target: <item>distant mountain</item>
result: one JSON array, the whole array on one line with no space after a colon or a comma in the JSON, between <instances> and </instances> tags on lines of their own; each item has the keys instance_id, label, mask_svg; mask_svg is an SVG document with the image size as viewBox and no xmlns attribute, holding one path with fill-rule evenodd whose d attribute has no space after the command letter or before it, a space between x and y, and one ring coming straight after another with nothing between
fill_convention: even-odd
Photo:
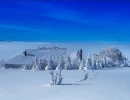
<instances>
[{"instance_id":1,"label":"distant mountain","mask_svg":"<svg viewBox=\"0 0 130 100\"><path fill-rule=\"evenodd\" d=\"M5 40L0 40L0 42L13 42L11 41L7 40L9 41Z\"/></svg>"}]
</instances>

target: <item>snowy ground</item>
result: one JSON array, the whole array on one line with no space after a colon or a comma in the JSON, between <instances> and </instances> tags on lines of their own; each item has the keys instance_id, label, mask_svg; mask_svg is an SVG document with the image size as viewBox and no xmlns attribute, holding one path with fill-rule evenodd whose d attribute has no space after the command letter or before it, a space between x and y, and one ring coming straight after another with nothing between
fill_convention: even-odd
<instances>
[{"instance_id":1,"label":"snowy ground","mask_svg":"<svg viewBox=\"0 0 130 100\"><path fill-rule=\"evenodd\" d=\"M89 79L86 81L78 82L83 79L84 74L83 71L78 70L76 71L63 71L63 77L64 77L63 81L64 85L54 86L50 86L48 85L50 76L49 75L49 71L28 71L9 69L1 69L0 72L0 99L3 100L129 100L130 96L130 77L129 79L130 73L130 68L121 68L123 69L117 68L119 69L99 70L93 72L88 70L89 75Z\"/></svg>"},{"instance_id":2,"label":"snowy ground","mask_svg":"<svg viewBox=\"0 0 130 100\"><path fill-rule=\"evenodd\" d=\"M50 86L48 85L50 77L49 75L49 71L27 71L12 69L0 69L0 100L129 100L130 96L130 77L129 79L130 73L130 68L117 68L119 69L99 70L93 72L88 70L89 76L89 80L85 81L78 82L83 79L84 75L83 71L78 70L76 71L63 71L63 77L64 77L63 81L64 85L58 86ZM80 44L58 43L53 44L49 43L41 43L29 42L31 43L23 42L0 42L0 60L3 59L7 60L11 57L21 52L26 49L35 48L39 47L40 46L52 46L56 44L56 46L65 47L69 49L70 51L77 50L82 48L84 52L87 56L88 52L93 53L97 53L101 50L109 46L115 46L121 50L124 54L124 55L130 59L130 54L129 52L130 48L129 44L125 44L109 43L105 44L105 43L84 44Z\"/></svg>"}]
</instances>

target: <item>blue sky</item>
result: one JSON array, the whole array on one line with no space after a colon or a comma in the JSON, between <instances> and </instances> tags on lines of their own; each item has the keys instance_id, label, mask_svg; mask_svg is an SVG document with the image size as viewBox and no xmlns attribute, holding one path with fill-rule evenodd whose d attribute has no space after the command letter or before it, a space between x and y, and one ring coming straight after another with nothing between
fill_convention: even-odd
<instances>
[{"instance_id":1,"label":"blue sky","mask_svg":"<svg viewBox=\"0 0 130 100\"><path fill-rule=\"evenodd\" d=\"M24 0L19 1L13 0L15 1L0 1L0 40L24 41L37 41L58 42L84 42L95 41L93 42L102 41L109 41L126 42L130 42L130 1L123 1L119 0L111 1L92 1L94 2L77 0L69 1L65 1L59 0L61 1L45 0L46 1L38 0L39 1L31 0L24 1Z\"/></svg>"}]
</instances>

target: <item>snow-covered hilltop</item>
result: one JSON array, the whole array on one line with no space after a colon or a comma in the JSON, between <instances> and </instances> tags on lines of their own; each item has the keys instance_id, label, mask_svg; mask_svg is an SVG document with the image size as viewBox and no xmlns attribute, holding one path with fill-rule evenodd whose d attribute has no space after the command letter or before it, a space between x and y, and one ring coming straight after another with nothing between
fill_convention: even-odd
<instances>
[{"instance_id":1,"label":"snow-covered hilltop","mask_svg":"<svg viewBox=\"0 0 130 100\"><path fill-rule=\"evenodd\" d=\"M59 70L61 67L63 71L64 70L74 70L81 69L79 70L90 69L98 69L114 67L128 67L129 65L128 60L123 54L120 50L113 47L110 47L105 49L101 51L97 54L88 54L88 56L83 58L81 61L80 56L81 55L79 51L75 51L70 53L69 51L68 53L66 48L55 47L57 46L49 47L45 47L45 46L43 47L38 47L38 49L28 49L24 51L23 52L18 54L5 62L5 68L21 68L27 70ZM87 51L82 51L85 52Z\"/></svg>"},{"instance_id":2,"label":"snow-covered hilltop","mask_svg":"<svg viewBox=\"0 0 130 100\"><path fill-rule=\"evenodd\" d=\"M46 66L48 61L51 59L52 61L53 59L54 65L55 66L56 66L61 56L65 59L66 55L67 55L66 48L61 48L54 46L52 47L40 47L37 49L28 49L24 51L13 57L5 62L5 68L18 68L25 65L28 66L32 66L32 64L37 63L38 63L44 66L44 65ZM46 68L41 68L44 69ZM26 51L26 55L25 53Z\"/></svg>"}]
</instances>

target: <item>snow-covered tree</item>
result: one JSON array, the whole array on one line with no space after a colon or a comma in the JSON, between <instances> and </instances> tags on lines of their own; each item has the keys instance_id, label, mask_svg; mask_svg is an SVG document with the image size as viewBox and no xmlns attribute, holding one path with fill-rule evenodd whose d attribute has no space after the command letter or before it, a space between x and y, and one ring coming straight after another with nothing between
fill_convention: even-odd
<instances>
[{"instance_id":1,"label":"snow-covered tree","mask_svg":"<svg viewBox=\"0 0 130 100\"><path fill-rule=\"evenodd\" d=\"M61 70L60 69L60 73L56 73L56 75L53 71L51 72L50 73L50 85L61 85L62 83L63 78L61 74Z\"/></svg>"},{"instance_id":2,"label":"snow-covered tree","mask_svg":"<svg viewBox=\"0 0 130 100\"><path fill-rule=\"evenodd\" d=\"M50 72L50 85L55 85L55 76L53 72L54 71Z\"/></svg>"},{"instance_id":3,"label":"snow-covered tree","mask_svg":"<svg viewBox=\"0 0 130 100\"><path fill-rule=\"evenodd\" d=\"M104 68L104 61L102 59L100 63L101 68Z\"/></svg>"},{"instance_id":4,"label":"snow-covered tree","mask_svg":"<svg viewBox=\"0 0 130 100\"><path fill-rule=\"evenodd\" d=\"M71 60L70 57L67 57L67 59L65 63L65 68L63 69L67 70L71 70L72 68Z\"/></svg>"},{"instance_id":5,"label":"snow-covered tree","mask_svg":"<svg viewBox=\"0 0 130 100\"><path fill-rule=\"evenodd\" d=\"M90 58L90 55L88 53L88 57L86 59L85 67L89 69L93 68L92 67L92 62Z\"/></svg>"},{"instance_id":6,"label":"snow-covered tree","mask_svg":"<svg viewBox=\"0 0 130 100\"><path fill-rule=\"evenodd\" d=\"M33 60L31 64L28 63L30 63L29 60L26 59L26 60L25 64L21 66L22 70L31 70L34 64L34 62Z\"/></svg>"},{"instance_id":7,"label":"snow-covered tree","mask_svg":"<svg viewBox=\"0 0 130 100\"><path fill-rule=\"evenodd\" d=\"M54 70L55 69L54 66L53 61L51 59L51 57L50 57L46 67L45 66L45 70Z\"/></svg>"},{"instance_id":8,"label":"snow-covered tree","mask_svg":"<svg viewBox=\"0 0 130 100\"><path fill-rule=\"evenodd\" d=\"M57 84L57 85L61 85L62 83L63 78L61 74L62 71L60 69L59 78Z\"/></svg>"},{"instance_id":9,"label":"snow-covered tree","mask_svg":"<svg viewBox=\"0 0 130 100\"><path fill-rule=\"evenodd\" d=\"M45 70L46 65L47 67L47 62L44 58L40 58L42 59L39 59L39 63L42 68L42 70Z\"/></svg>"},{"instance_id":10,"label":"snow-covered tree","mask_svg":"<svg viewBox=\"0 0 130 100\"><path fill-rule=\"evenodd\" d=\"M127 58L124 58L124 65L126 65L128 60Z\"/></svg>"},{"instance_id":11,"label":"snow-covered tree","mask_svg":"<svg viewBox=\"0 0 130 100\"><path fill-rule=\"evenodd\" d=\"M0 61L0 68L4 68L5 66L4 67L5 61L4 59Z\"/></svg>"},{"instance_id":12,"label":"snow-covered tree","mask_svg":"<svg viewBox=\"0 0 130 100\"><path fill-rule=\"evenodd\" d=\"M125 64L120 67L130 67L130 61L127 61L129 60L125 58L124 63Z\"/></svg>"},{"instance_id":13,"label":"snow-covered tree","mask_svg":"<svg viewBox=\"0 0 130 100\"><path fill-rule=\"evenodd\" d=\"M96 61L96 65L97 69L100 69L101 67L100 61Z\"/></svg>"},{"instance_id":14,"label":"snow-covered tree","mask_svg":"<svg viewBox=\"0 0 130 100\"><path fill-rule=\"evenodd\" d=\"M75 51L70 54L71 62L73 68L71 69L79 69L80 63L80 55L79 51Z\"/></svg>"},{"instance_id":15,"label":"snow-covered tree","mask_svg":"<svg viewBox=\"0 0 130 100\"><path fill-rule=\"evenodd\" d=\"M72 61L71 60L73 69L79 69L80 64L80 60L78 59L76 59Z\"/></svg>"},{"instance_id":16,"label":"snow-covered tree","mask_svg":"<svg viewBox=\"0 0 130 100\"><path fill-rule=\"evenodd\" d=\"M96 62L96 60L93 60L92 64L92 68L95 69L97 69Z\"/></svg>"},{"instance_id":17,"label":"snow-covered tree","mask_svg":"<svg viewBox=\"0 0 130 100\"><path fill-rule=\"evenodd\" d=\"M80 51L78 50L77 52L77 56L80 60Z\"/></svg>"},{"instance_id":18,"label":"snow-covered tree","mask_svg":"<svg viewBox=\"0 0 130 100\"><path fill-rule=\"evenodd\" d=\"M83 60L81 60L79 68L79 70L83 70L85 66Z\"/></svg>"},{"instance_id":19,"label":"snow-covered tree","mask_svg":"<svg viewBox=\"0 0 130 100\"><path fill-rule=\"evenodd\" d=\"M93 55L92 64L92 69L97 69L96 62L96 61Z\"/></svg>"},{"instance_id":20,"label":"snow-covered tree","mask_svg":"<svg viewBox=\"0 0 130 100\"><path fill-rule=\"evenodd\" d=\"M108 66L107 63L107 61L106 57L103 57L104 67L105 68L109 67Z\"/></svg>"},{"instance_id":21,"label":"snow-covered tree","mask_svg":"<svg viewBox=\"0 0 130 100\"><path fill-rule=\"evenodd\" d=\"M108 57L112 62L114 64L120 67L122 63L123 65L125 58L123 54L120 50L113 47L108 47L110 48L107 48L101 51L100 54L100 55Z\"/></svg>"},{"instance_id":22,"label":"snow-covered tree","mask_svg":"<svg viewBox=\"0 0 130 100\"><path fill-rule=\"evenodd\" d=\"M26 65L22 65L23 70L28 70L28 66L25 64Z\"/></svg>"},{"instance_id":23,"label":"snow-covered tree","mask_svg":"<svg viewBox=\"0 0 130 100\"><path fill-rule=\"evenodd\" d=\"M56 70L63 70L65 66L65 63L62 56L61 58L58 65L57 64Z\"/></svg>"},{"instance_id":24,"label":"snow-covered tree","mask_svg":"<svg viewBox=\"0 0 130 100\"><path fill-rule=\"evenodd\" d=\"M40 64L40 60L37 58L35 58L35 60L33 64L32 69L34 71L42 70L42 68Z\"/></svg>"},{"instance_id":25,"label":"snow-covered tree","mask_svg":"<svg viewBox=\"0 0 130 100\"><path fill-rule=\"evenodd\" d=\"M87 59L84 66L84 71L87 71L88 69L88 64Z\"/></svg>"},{"instance_id":26,"label":"snow-covered tree","mask_svg":"<svg viewBox=\"0 0 130 100\"><path fill-rule=\"evenodd\" d=\"M87 70L84 70L84 80L87 80L88 76Z\"/></svg>"}]
</instances>

